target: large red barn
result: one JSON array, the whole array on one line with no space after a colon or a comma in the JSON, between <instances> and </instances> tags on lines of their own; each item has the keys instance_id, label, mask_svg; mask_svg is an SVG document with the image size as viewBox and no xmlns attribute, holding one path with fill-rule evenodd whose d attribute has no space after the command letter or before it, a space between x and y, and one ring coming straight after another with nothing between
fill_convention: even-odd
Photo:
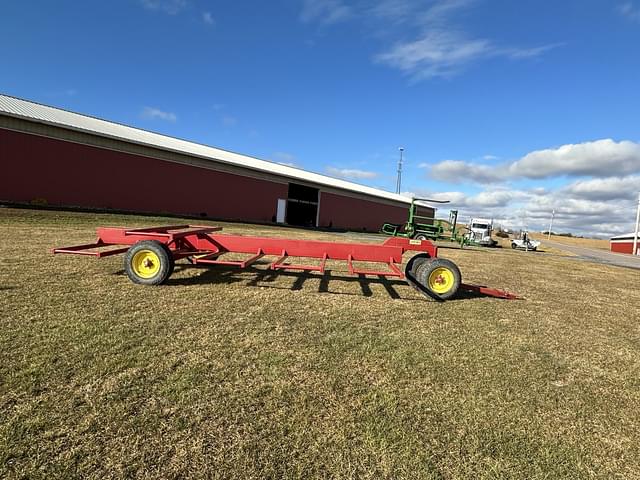
<instances>
[{"instance_id":1,"label":"large red barn","mask_svg":"<svg viewBox=\"0 0 640 480\"><path fill-rule=\"evenodd\" d=\"M0 181L0 202L152 213L165 213L252 222L271 222L295 225L378 231L384 221L399 223L405 222L410 201L407 197L292 167L239 154L0 94L0 158L2 166ZM435 209L425 207L421 214L433 217Z\"/></svg>"}]
</instances>

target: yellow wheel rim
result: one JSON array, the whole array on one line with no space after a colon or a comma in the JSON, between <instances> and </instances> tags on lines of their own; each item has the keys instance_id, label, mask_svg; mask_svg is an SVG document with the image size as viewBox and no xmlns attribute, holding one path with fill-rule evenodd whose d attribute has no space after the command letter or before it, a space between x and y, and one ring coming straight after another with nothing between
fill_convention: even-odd
<instances>
[{"instance_id":1,"label":"yellow wheel rim","mask_svg":"<svg viewBox=\"0 0 640 480\"><path fill-rule=\"evenodd\" d=\"M147 279L155 276L160 271L161 261L158 255L153 251L144 249L136 252L131 261L131 265L132 269L137 276Z\"/></svg>"},{"instance_id":2,"label":"yellow wheel rim","mask_svg":"<svg viewBox=\"0 0 640 480\"><path fill-rule=\"evenodd\" d=\"M441 294L447 293L449 291L453 288L455 281L454 273L450 269L443 267L438 267L431 272L428 279L428 285L429 289L436 293Z\"/></svg>"}]
</instances>

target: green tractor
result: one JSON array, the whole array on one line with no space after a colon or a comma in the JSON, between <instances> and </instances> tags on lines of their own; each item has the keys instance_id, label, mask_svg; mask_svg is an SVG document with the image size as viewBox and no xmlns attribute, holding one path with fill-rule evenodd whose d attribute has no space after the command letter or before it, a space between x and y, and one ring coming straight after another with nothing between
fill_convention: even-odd
<instances>
[{"instance_id":1,"label":"green tractor","mask_svg":"<svg viewBox=\"0 0 640 480\"><path fill-rule=\"evenodd\" d=\"M408 221L404 224L384 223L380 232L392 236L396 236L421 240L447 240L460 243L463 247L467 241L462 231L465 227L457 227L458 210L450 210L449 220L439 219L417 215L419 206L417 202L424 201L438 203L448 203L448 201L439 201L427 199L413 198L409 210ZM420 220L429 221L432 223L420 223Z\"/></svg>"}]
</instances>

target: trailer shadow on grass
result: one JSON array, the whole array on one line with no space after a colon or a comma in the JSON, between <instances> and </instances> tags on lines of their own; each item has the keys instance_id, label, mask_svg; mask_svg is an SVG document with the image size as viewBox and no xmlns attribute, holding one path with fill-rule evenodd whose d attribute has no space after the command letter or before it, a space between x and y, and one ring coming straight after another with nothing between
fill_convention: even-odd
<instances>
[{"instance_id":1,"label":"trailer shadow on grass","mask_svg":"<svg viewBox=\"0 0 640 480\"><path fill-rule=\"evenodd\" d=\"M169 286L212 285L219 285L242 284L249 287L270 288L281 290L297 291L304 290L307 280L319 280L317 292L322 294L373 297L372 285L381 285L390 299L413 301L435 301L429 297L412 298L398 292L397 287L404 289L410 287L404 280L396 279L391 279L382 275L368 277L362 274L356 276L334 273L328 268L322 275L316 272L300 271L272 270L250 266L244 269L219 265L214 267L208 266L184 264L177 264L175 268L176 273L185 270L200 270L199 274L187 277L178 278L174 277L168 279L165 284ZM330 282L336 282L357 283L360 288L360 293L330 290ZM459 290L457 297L448 301L464 300L487 297L483 294ZM283 278L293 278L293 283L289 286L275 285L276 279ZM119 270L113 274L125 276L124 270ZM251 278L247 279L247 274L252 274Z\"/></svg>"},{"instance_id":2,"label":"trailer shadow on grass","mask_svg":"<svg viewBox=\"0 0 640 480\"><path fill-rule=\"evenodd\" d=\"M184 285L229 284L240 283L250 287L269 288L294 291L299 291L305 289L305 283L309 280L320 281L316 292L337 295L363 296L370 297L374 295L371 285L382 285L390 298L416 301L421 299L403 297L395 288L404 287L408 285L402 280L393 280L383 276L369 277L364 275L352 276L337 274L328 269L323 274L305 271L267 270L263 268L248 267L244 269L238 269L233 267L219 266L214 267L191 265L176 265L176 271L187 269L197 269L202 272L197 275L184 278L170 278L166 281L166 285ZM330 290L330 284L333 281L356 283L360 286L361 293L354 293ZM272 284L279 278L293 278L293 282L289 287ZM247 274L251 274L253 278L247 279Z\"/></svg>"}]
</instances>

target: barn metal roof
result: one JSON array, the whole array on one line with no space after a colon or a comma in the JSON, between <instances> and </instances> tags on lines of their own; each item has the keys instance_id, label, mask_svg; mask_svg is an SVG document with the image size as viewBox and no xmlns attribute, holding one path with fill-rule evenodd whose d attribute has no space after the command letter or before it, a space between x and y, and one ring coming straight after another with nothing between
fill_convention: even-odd
<instances>
[{"instance_id":1,"label":"barn metal roof","mask_svg":"<svg viewBox=\"0 0 640 480\"><path fill-rule=\"evenodd\" d=\"M9 96L0 94L0 113L32 121L75 130L174 152L189 155L216 162L224 163L272 174L280 175L287 178L359 193L384 199L405 203L412 202L407 197L351 182L256 158L140 129L64 110Z\"/></svg>"},{"instance_id":2,"label":"barn metal roof","mask_svg":"<svg viewBox=\"0 0 640 480\"><path fill-rule=\"evenodd\" d=\"M635 236L635 232L632 232L632 233L615 236L610 238L610 240L633 240Z\"/></svg>"}]
</instances>

